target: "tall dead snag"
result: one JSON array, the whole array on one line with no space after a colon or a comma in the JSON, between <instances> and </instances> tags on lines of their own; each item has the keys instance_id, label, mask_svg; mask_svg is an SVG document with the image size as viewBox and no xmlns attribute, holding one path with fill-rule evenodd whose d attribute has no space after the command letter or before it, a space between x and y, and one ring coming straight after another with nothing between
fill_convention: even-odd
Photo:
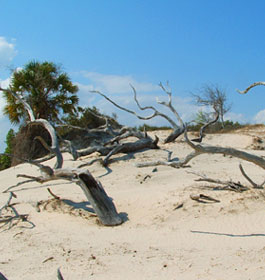
<instances>
[{"instance_id":1,"label":"tall dead snag","mask_svg":"<svg viewBox=\"0 0 265 280\"><path fill-rule=\"evenodd\" d=\"M169 98L168 102L161 101L157 100L157 103L165 106L170 109L173 114L175 115L178 120L180 124L180 126L177 125L175 121L174 121L168 116L167 115L160 112L154 107L152 106L148 106L142 107L139 102L137 98L137 93L135 88L131 85L132 89L134 93L134 99L139 109L143 111L146 110L150 110L154 112L150 115L145 117L137 114L136 112L121 106L116 103L108 97L99 91L91 91L92 93L96 93L102 96L103 97L115 106L120 109L134 115L138 118L142 120L149 120L157 116L159 116L165 119L169 122L173 129L173 132L163 141L166 143L172 142L184 132L185 127L183 122L179 115L175 109L172 105L172 94L171 90L167 84L167 90L161 82L159 85L163 91L167 94Z\"/></svg>"},{"instance_id":2,"label":"tall dead snag","mask_svg":"<svg viewBox=\"0 0 265 280\"><path fill-rule=\"evenodd\" d=\"M41 183L49 181L54 180L62 179L67 180L74 182L81 187L88 200L92 205L102 224L108 226L113 226L121 224L123 222L121 218L118 214L114 205L110 197L108 197L101 184L95 180L88 170L80 169L62 169L63 162L63 158L58 144L57 137L55 130L51 124L47 120L43 119L36 119L31 108L29 104L23 100L23 98L12 92L8 90L17 100L23 104L28 113L30 117L30 124L40 124L44 126L49 133L51 137L52 141L52 146L51 148L56 155L57 159L56 163L54 168L38 163L34 161L27 161L39 167L43 175L38 177L35 177L23 174L17 176L27 178ZM0 90L5 91L4 89L0 88Z\"/></svg>"}]
</instances>

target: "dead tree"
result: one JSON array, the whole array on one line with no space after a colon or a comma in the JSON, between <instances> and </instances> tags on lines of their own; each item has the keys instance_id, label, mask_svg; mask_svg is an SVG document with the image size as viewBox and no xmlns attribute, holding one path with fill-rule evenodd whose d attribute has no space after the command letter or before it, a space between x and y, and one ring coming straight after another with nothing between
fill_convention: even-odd
<instances>
[{"instance_id":1,"label":"dead tree","mask_svg":"<svg viewBox=\"0 0 265 280\"><path fill-rule=\"evenodd\" d=\"M201 89L199 94L192 94L192 95L195 99L196 104L203 106L211 106L219 116L223 127L224 127L224 114L228 112L231 108L231 104L227 104L227 99L225 91L218 86L219 85L214 85L208 86L210 85L206 85L201 88Z\"/></svg>"},{"instance_id":2,"label":"dead tree","mask_svg":"<svg viewBox=\"0 0 265 280\"><path fill-rule=\"evenodd\" d=\"M135 88L131 85L132 89L134 93L134 99L139 109L143 111L148 110L150 110L154 112L150 115L145 117L138 114L136 112L121 106L116 103L108 97L99 91L91 91L92 93L96 93L102 96L103 97L115 106L120 109L134 115L138 118L142 120L149 120L155 117L159 116L165 119L169 122L173 129L173 131L164 141L164 143L167 143L172 142L184 132L185 126L183 122L178 113L172 105L172 92L167 83L167 89L161 82L159 85L163 91L167 94L169 98L168 102L161 101L157 100L157 103L166 106L176 117L180 124L180 126L167 115L158 111L155 107L151 106L148 106L142 107L139 102L137 98L137 93Z\"/></svg>"},{"instance_id":3,"label":"dead tree","mask_svg":"<svg viewBox=\"0 0 265 280\"><path fill-rule=\"evenodd\" d=\"M99 154L106 157L103 161L103 165L106 166L109 164L110 157L118 153L130 153L138 151L145 149L158 149L158 143L159 139L156 137L154 140L145 133L139 131L135 131L131 129L115 137L102 145L99 145L76 151L78 156L79 157L89 155L95 152L101 153ZM119 141L129 137L135 137L139 139L133 142L129 142L119 143Z\"/></svg>"},{"instance_id":4,"label":"dead tree","mask_svg":"<svg viewBox=\"0 0 265 280\"><path fill-rule=\"evenodd\" d=\"M194 158L202 154L220 154L227 155L241 159L252 163L264 169L265 169L265 158L257 156L246 152L231 148L220 147L216 146L212 146L192 143L188 137L187 132L187 128L186 126L184 133L186 143L194 150L184 158L179 160L173 160L169 157L167 161L158 160L150 162L145 162L136 164L137 167L146 167L162 165L169 166L175 168L179 168L187 166L188 162ZM242 166L240 164L240 169L243 176L249 181L253 188L263 188L265 182L259 185L255 183L247 176L245 171L244 171ZM244 91L239 93L245 93L249 90L255 86L260 85L265 85L265 82L259 82L251 85ZM200 139L195 139L196 142L201 142L203 129L201 129L200 135ZM214 121L208 124L215 122L218 118L218 111L217 111L216 117Z\"/></svg>"},{"instance_id":5,"label":"dead tree","mask_svg":"<svg viewBox=\"0 0 265 280\"><path fill-rule=\"evenodd\" d=\"M242 151L236 149L214 146L205 145L199 144L195 144L190 141L187 135L187 128L184 133L186 143L194 150L183 159L176 161L161 161L159 160L151 162L139 163L135 165L138 167L145 167L150 166L165 165L170 166L176 168L178 168L186 166L189 161L198 156L205 153L210 154L220 154L227 155L245 160L246 161L251 162L265 170L265 160L261 157Z\"/></svg>"},{"instance_id":6,"label":"dead tree","mask_svg":"<svg viewBox=\"0 0 265 280\"><path fill-rule=\"evenodd\" d=\"M17 100L23 104L29 115L30 119L30 124L40 124L44 126L50 134L52 141L52 145L51 149L56 156L56 163L54 168L38 163L34 161L29 162L39 167L42 172L42 175L38 177L28 176L30 175L20 174L19 177L28 178L37 182L41 183L53 180L64 179L75 183L80 186L89 201L94 209L100 220L103 225L113 226L121 224L123 222L120 216L119 216L113 203L106 193L100 182L96 181L92 175L90 174L88 170L80 169L63 169L63 158L59 147L55 130L51 124L47 120L43 119L36 119L31 108L28 103L24 101L24 99L15 93L9 90L5 90L0 87L0 90L5 91L9 91Z\"/></svg>"}]
</instances>

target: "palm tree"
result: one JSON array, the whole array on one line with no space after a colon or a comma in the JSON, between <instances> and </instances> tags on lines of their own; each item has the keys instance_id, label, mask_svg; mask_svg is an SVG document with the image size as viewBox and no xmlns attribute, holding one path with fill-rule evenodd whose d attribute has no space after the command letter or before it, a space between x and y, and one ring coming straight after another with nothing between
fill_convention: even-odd
<instances>
[{"instance_id":1,"label":"palm tree","mask_svg":"<svg viewBox=\"0 0 265 280\"><path fill-rule=\"evenodd\" d=\"M51 62L45 62L41 63L36 61L31 61L22 69L14 72L10 84L9 89L24 98L28 102L32 109L36 118L43 118L53 123L58 122L60 113L68 115L74 114L76 111L76 107L78 103L78 98L76 94L78 87L72 83L67 74L61 71L60 67ZM4 108L4 112L9 118L12 123L20 123L27 120L28 116L22 104L17 102L15 98L7 91L4 91L4 96L7 105Z\"/></svg>"}]
</instances>

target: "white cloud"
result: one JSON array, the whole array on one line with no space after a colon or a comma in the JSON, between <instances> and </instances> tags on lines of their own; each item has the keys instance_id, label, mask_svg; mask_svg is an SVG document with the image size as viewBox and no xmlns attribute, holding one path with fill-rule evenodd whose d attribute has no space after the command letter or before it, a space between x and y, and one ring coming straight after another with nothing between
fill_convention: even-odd
<instances>
[{"instance_id":1,"label":"white cloud","mask_svg":"<svg viewBox=\"0 0 265 280\"><path fill-rule=\"evenodd\" d=\"M118 121L122 124L130 126L137 126L146 123L158 126L171 126L164 118L158 117L146 121L138 119L137 117L127 112L120 110L108 101L95 93L88 92L94 87L90 85L85 85L78 83L79 89L80 106L95 106L103 113L109 115L116 113L118 117ZM154 106L158 111L170 116L174 120L178 123L178 121L171 111L166 107L157 103L157 99L161 101L168 101L168 96L161 90L157 92L158 87L156 87L156 91L144 92L139 90L138 100L141 106ZM116 103L121 106L136 112L142 116L148 116L152 114L153 110L147 110L141 111L137 106L134 100L133 92L130 87L127 91L122 94L108 93L102 90L108 96ZM172 96L172 104L185 122L189 122L201 107L189 103L191 99ZM135 87L138 94L138 88L136 85ZM149 83L141 83L145 85ZM151 89L155 87L152 85Z\"/></svg>"},{"instance_id":2,"label":"white cloud","mask_svg":"<svg viewBox=\"0 0 265 280\"><path fill-rule=\"evenodd\" d=\"M1 87L5 89L9 86L11 79L11 77L8 78L4 80L1 80L0 78L0 83Z\"/></svg>"},{"instance_id":3,"label":"white cloud","mask_svg":"<svg viewBox=\"0 0 265 280\"><path fill-rule=\"evenodd\" d=\"M0 92L0 119L3 118L3 109L5 105L5 103L4 99L2 95L2 92ZM5 89L6 88L8 87L10 82L10 78L8 78L4 80L0 80L0 86Z\"/></svg>"},{"instance_id":4,"label":"white cloud","mask_svg":"<svg viewBox=\"0 0 265 280\"><path fill-rule=\"evenodd\" d=\"M142 92L156 91L160 88L158 86L151 83L145 82L140 82L136 80L131 76L127 75L128 76L114 75L109 75L93 72L82 71L81 73L84 77L88 79L91 84L92 84L91 89L95 90L99 90L105 93L110 93L108 94L117 93L115 94L121 93L125 93L132 92L132 90L130 86L130 84L134 86L137 90L137 91Z\"/></svg>"},{"instance_id":5,"label":"white cloud","mask_svg":"<svg viewBox=\"0 0 265 280\"><path fill-rule=\"evenodd\" d=\"M224 115L224 120L229 120L234 122L238 122L242 124L246 123L247 121L247 120L244 115L240 113L229 112Z\"/></svg>"},{"instance_id":6,"label":"white cloud","mask_svg":"<svg viewBox=\"0 0 265 280\"><path fill-rule=\"evenodd\" d=\"M15 44L13 43L8 42L5 37L0 37L0 65L3 66L9 64L13 59L16 55L17 54L17 50L15 48Z\"/></svg>"},{"instance_id":7,"label":"white cloud","mask_svg":"<svg viewBox=\"0 0 265 280\"><path fill-rule=\"evenodd\" d=\"M265 123L265 109L260 111L254 116L253 121L254 119L254 123L259 123L257 124L264 123Z\"/></svg>"}]
</instances>

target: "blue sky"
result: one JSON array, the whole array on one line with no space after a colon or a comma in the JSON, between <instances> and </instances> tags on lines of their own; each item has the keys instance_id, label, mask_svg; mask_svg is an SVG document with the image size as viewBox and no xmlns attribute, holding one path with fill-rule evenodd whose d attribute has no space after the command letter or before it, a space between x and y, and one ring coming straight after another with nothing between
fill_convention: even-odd
<instances>
[{"instance_id":1,"label":"blue sky","mask_svg":"<svg viewBox=\"0 0 265 280\"><path fill-rule=\"evenodd\" d=\"M117 112L119 122L129 125L142 124L139 120L117 109L94 94L88 92L92 89L97 89L108 95L122 105L135 109L132 94L129 83L133 84L138 92L140 101L144 104L156 104L156 97L163 99L167 98L157 86L159 82L169 82L173 92L173 103L185 121L189 121L198 108L192 104L190 93L195 92L204 84L217 84L226 90L228 99L232 104L232 109L227 118L243 122L265 122L265 87L258 87L246 95L239 95L235 89L243 89L253 82L265 80L265 22L264 17L265 1L223 0L216 1L210 0L103 0L55 1L45 0L0 0L1 7L0 28L0 81L2 86L7 86L11 68L21 67L31 60L51 61L61 65L79 87L80 106L97 106L103 113ZM3 142L7 131L10 127L8 120L0 113L1 132L0 139L0 151L4 146ZM151 124L166 124L159 119L154 119ZM0 108L4 106L0 95Z\"/></svg>"}]
</instances>

